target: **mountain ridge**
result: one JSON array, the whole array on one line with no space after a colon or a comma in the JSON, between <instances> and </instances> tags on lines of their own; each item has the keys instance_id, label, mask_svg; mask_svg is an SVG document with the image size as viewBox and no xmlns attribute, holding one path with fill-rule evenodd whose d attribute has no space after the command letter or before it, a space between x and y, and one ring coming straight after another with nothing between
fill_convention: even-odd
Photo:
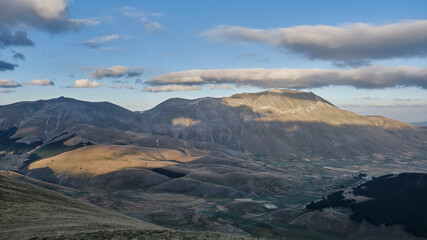
<instances>
[{"instance_id":1,"label":"mountain ridge","mask_svg":"<svg viewBox=\"0 0 427 240\"><path fill-rule=\"evenodd\" d=\"M247 155L262 155L270 157L301 155L314 156L342 157L399 151L412 145L421 145L426 137L422 129L405 123L379 116L361 116L349 111L341 110L328 101L313 93L281 89L271 89L262 92L235 94L229 97L217 98L207 97L195 99L171 98L144 112L137 113L108 102L89 102L63 97L47 100L40 100L32 102L20 102L8 105L0 106L0 129L4 130L14 127L18 128L11 137L17 142L29 144L38 141L47 141L66 132L74 131L87 134L89 127L117 132L105 135L108 138L100 141L112 143L109 136L116 136L126 132L147 133L153 135L167 136L178 140L202 142L209 144L218 144ZM411 144L405 143L409 139Z\"/></svg>"}]
</instances>

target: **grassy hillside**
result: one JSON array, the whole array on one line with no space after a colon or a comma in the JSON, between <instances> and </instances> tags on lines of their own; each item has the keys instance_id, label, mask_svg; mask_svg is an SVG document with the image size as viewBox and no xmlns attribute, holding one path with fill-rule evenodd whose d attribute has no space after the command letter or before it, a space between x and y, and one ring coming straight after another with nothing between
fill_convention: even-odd
<instances>
[{"instance_id":1,"label":"grassy hillside","mask_svg":"<svg viewBox=\"0 0 427 240\"><path fill-rule=\"evenodd\" d=\"M90 232L110 230L131 229L160 230L162 228L153 224L132 218L97 207L40 187L8 177L5 170L0 173L0 239L24 239L35 237L56 236L66 234L73 234L83 232Z\"/></svg>"},{"instance_id":2,"label":"grassy hillside","mask_svg":"<svg viewBox=\"0 0 427 240\"><path fill-rule=\"evenodd\" d=\"M178 231L163 228L159 226L91 205L50 190L16 179L16 173L7 171L0 171L0 239L73 239L77 240L82 239L126 239L251 239L243 236L235 236L226 234L206 232Z\"/></svg>"}]
</instances>

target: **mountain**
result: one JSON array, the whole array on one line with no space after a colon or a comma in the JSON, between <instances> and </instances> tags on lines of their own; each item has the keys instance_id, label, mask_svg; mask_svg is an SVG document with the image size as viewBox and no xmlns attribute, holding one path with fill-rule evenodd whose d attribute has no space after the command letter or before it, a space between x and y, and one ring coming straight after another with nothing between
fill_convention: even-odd
<instances>
[{"instance_id":1,"label":"mountain","mask_svg":"<svg viewBox=\"0 0 427 240\"><path fill-rule=\"evenodd\" d=\"M418 122L410 123L413 125L426 127L427 125L427 121L422 121L424 122Z\"/></svg>"},{"instance_id":2,"label":"mountain","mask_svg":"<svg viewBox=\"0 0 427 240\"><path fill-rule=\"evenodd\" d=\"M3 106L0 106L0 129L3 130L16 128L16 132L10 138L18 138L21 143L30 143L40 141L44 141L48 139L62 134L75 128L77 125L84 124L102 128L125 130L136 130L142 127L138 115L133 112L113 104L106 102L86 102L68 98L61 97L56 99L46 100L41 100L33 102L21 102Z\"/></svg>"},{"instance_id":3,"label":"mountain","mask_svg":"<svg viewBox=\"0 0 427 240\"><path fill-rule=\"evenodd\" d=\"M377 116L360 116L352 112L341 110L322 98L310 92L304 92L274 89L258 93L245 93L223 98L204 98L192 100L180 99L170 99L149 110L142 113L142 118L150 133L160 135L167 135L174 138L215 143L220 144L249 155L273 157L296 156L339 157L347 157L404 151L411 149L413 145L420 146L426 139L425 133L420 129L409 124Z\"/></svg>"},{"instance_id":4,"label":"mountain","mask_svg":"<svg viewBox=\"0 0 427 240\"><path fill-rule=\"evenodd\" d=\"M189 100L175 98L167 100L150 110L139 113L130 111L110 103L94 103L65 98L17 103L0 107L0 169L13 169L28 177L44 182L43 187L63 192L58 186L75 189L80 194L72 195L95 205L133 217L171 228L213 231L220 232L248 233L258 236L269 236L303 239L319 236L317 230L298 229L288 221L280 222L270 219L274 211L278 219L290 220L302 214L301 209L309 202L331 192L360 184L363 180L358 173L379 176L390 173L413 172L427 172L425 143L427 134L423 128L379 116L360 116L351 112L341 110L313 93L277 89L256 93L243 93L224 98L204 98ZM330 238L327 234L319 239ZM317 214L310 213L317 219Z\"/></svg>"},{"instance_id":5,"label":"mountain","mask_svg":"<svg viewBox=\"0 0 427 240\"><path fill-rule=\"evenodd\" d=\"M426 140L425 129L379 116L360 116L352 112L341 110L322 98L310 92L275 89L257 93L244 93L222 98L203 98L192 100L172 98L141 114L133 112L107 102L86 102L62 97L55 99L16 103L0 107L0 141L5 149L27 151L58 136L69 137L74 134L82 138L80 142L84 143L91 142L121 144L128 144L134 140L144 138L148 142L158 142L154 136L170 137L168 145L182 145L182 140L229 153L233 150L248 156L267 157L287 157L292 156L341 158L371 155L375 153L393 153L415 151L414 147L422 146Z\"/></svg>"}]
</instances>

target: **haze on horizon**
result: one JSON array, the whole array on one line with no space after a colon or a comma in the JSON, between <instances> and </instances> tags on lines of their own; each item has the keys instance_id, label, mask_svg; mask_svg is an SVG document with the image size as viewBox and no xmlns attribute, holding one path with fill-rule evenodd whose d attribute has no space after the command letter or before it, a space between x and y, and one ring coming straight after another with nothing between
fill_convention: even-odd
<instances>
[{"instance_id":1,"label":"haze on horizon","mask_svg":"<svg viewBox=\"0 0 427 240\"><path fill-rule=\"evenodd\" d=\"M313 92L341 108L353 111L359 114L376 114L407 122L421 122L427 120L427 2L422 0L406 1L355 1L343 3L339 1L303 1L293 2L277 1L266 4L262 1L184 1L117 1L15 0L0 0L0 105L21 101L53 98L63 96L92 101L109 101L132 110L146 110L171 97L194 98L209 96L222 97L241 92L256 92L271 88L287 88Z\"/></svg>"}]
</instances>

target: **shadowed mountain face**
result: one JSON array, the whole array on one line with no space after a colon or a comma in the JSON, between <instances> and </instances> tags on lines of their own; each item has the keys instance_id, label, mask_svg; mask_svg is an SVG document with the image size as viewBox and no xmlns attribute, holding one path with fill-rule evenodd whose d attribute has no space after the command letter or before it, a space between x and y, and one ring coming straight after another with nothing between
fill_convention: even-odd
<instances>
[{"instance_id":1,"label":"shadowed mountain face","mask_svg":"<svg viewBox=\"0 0 427 240\"><path fill-rule=\"evenodd\" d=\"M325 100L312 93L284 90L270 90L263 92L250 94L250 93L237 94L227 98L203 98L194 100L170 99L143 113L143 119L148 131L153 134L166 135L176 138L217 143L248 154L261 155L273 157L290 155L305 156L344 157L381 153L394 152L410 148L408 142L417 145L421 145L426 136L420 130L408 124L381 117L364 117L348 111L341 110Z\"/></svg>"},{"instance_id":2,"label":"shadowed mountain face","mask_svg":"<svg viewBox=\"0 0 427 240\"><path fill-rule=\"evenodd\" d=\"M130 111L116 105L106 102L101 102L97 103L80 101L68 98L60 97L60 98L48 100L41 100L34 102L21 102L4 106L0 106L0 129L3 130L10 128L16 127L17 131L11 138L22 138L18 141L29 143L37 141L42 141L59 135L71 130L78 124L86 124L102 128L110 128L124 130L137 130L141 126L138 115Z\"/></svg>"}]
</instances>

